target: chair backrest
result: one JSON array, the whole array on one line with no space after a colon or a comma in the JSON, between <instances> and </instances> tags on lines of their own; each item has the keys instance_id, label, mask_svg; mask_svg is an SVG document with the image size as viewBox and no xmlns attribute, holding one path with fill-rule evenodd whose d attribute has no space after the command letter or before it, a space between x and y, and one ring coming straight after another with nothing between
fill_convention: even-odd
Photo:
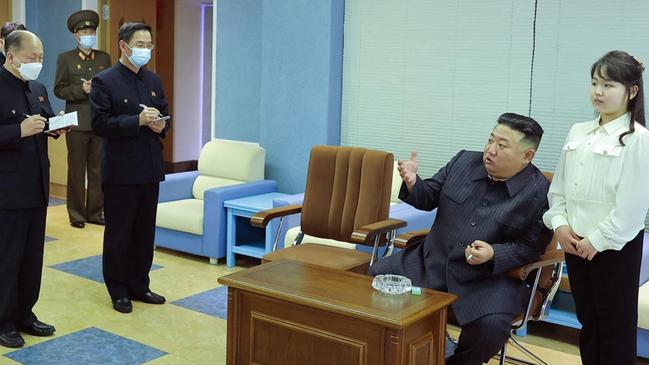
<instances>
[{"instance_id":1,"label":"chair backrest","mask_svg":"<svg viewBox=\"0 0 649 365\"><path fill-rule=\"evenodd\" d=\"M265 150L256 143L243 142L217 139L211 141L204 145L199 156L198 165L199 176L195 180L192 190L193 195L195 199L203 199L204 192L209 189L237 184L264 179Z\"/></svg>"},{"instance_id":2,"label":"chair backrest","mask_svg":"<svg viewBox=\"0 0 649 365\"><path fill-rule=\"evenodd\" d=\"M402 179L398 171L397 167L398 165L396 160L394 163L392 182L391 187L390 202L393 203L399 203L403 202L399 199L399 194L401 187L402 183Z\"/></svg>"},{"instance_id":3,"label":"chair backrest","mask_svg":"<svg viewBox=\"0 0 649 365\"><path fill-rule=\"evenodd\" d=\"M388 218L394 158L391 153L360 148L327 146L317 146L312 149L309 162L301 220L302 233L318 237L350 242L352 233L355 229L371 223L379 222Z\"/></svg>"}]
</instances>

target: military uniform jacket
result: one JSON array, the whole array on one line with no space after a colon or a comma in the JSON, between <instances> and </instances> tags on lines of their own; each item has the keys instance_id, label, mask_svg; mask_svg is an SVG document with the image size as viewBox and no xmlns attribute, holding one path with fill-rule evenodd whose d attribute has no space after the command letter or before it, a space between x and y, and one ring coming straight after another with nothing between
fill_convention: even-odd
<instances>
[{"instance_id":1,"label":"military uniform jacket","mask_svg":"<svg viewBox=\"0 0 649 365\"><path fill-rule=\"evenodd\" d=\"M26 118L24 114L32 115L39 114L46 118L53 117L53 112L44 85L36 81L25 82L11 74L8 70L1 66L0 74L0 209L12 210L33 208L46 206L49 193L49 161L47 153L47 136L42 133L21 139L21 130L20 123Z\"/></svg>"},{"instance_id":2,"label":"military uniform jacket","mask_svg":"<svg viewBox=\"0 0 649 365\"><path fill-rule=\"evenodd\" d=\"M141 104L157 108L164 115L168 115L168 105L162 87L161 79L153 72L141 67L136 75L119 61L114 66L96 75L93 81L90 97L92 120L92 127L96 134L103 137L102 172L102 183L107 184L142 184L155 183L164 180L164 165L162 151L163 147L160 138L165 136L170 125L169 120L160 135L145 126L139 127L139 115L142 110Z\"/></svg>"},{"instance_id":3,"label":"military uniform jacket","mask_svg":"<svg viewBox=\"0 0 649 365\"><path fill-rule=\"evenodd\" d=\"M78 115L79 125L75 130L84 131L91 131L91 117L89 101L89 95L83 92L82 86L83 82L81 79L90 80L98 73L109 68L111 63L109 55L105 52L97 50L93 50L89 55L85 55L79 48L62 53L58 57L54 89L54 93L57 97L66 101L65 113L77 111Z\"/></svg>"},{"instance_id":4,"label":"military uniform jacket","mask_svg":"<svg viewBox=\"0 0 649 365\"><path fill-rule=\"evenodd\" d=\"M547 209L547 193L550 183L535 166L530 164L516 175L503 182L494 182L488 176L480 152L461 151L444 167L430 179L423 180L418 177L411 193L402 185L399 198L416 208L429 211L437 208L436 220L424 241L405 250L398 258L407 275L420 282L412 284L445 290L458 296L458 300L451 305L460 326L488 314L499 313L518 313L523 307L526 291L523 285L504 274L511 269L533 262L545 249L552 234L542 223L542 215ZM466 261L464 249L475 240L482 240L492 245L495 253L493 260L480 265L469 265Z\"/></svg>"}]
</instances>

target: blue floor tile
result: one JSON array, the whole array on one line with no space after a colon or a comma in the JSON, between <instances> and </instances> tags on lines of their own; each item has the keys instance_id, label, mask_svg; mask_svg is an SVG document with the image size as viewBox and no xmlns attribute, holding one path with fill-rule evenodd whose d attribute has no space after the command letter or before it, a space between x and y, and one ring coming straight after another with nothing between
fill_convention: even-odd
<instances>
[{"instance_id":1,"label":"blue floor tile","mask_svg":"<svg viewBox=\"0 0 649 365\"><path fill-rule=\"evenodd\" d=\"M102 255L98 255L50 266L51 268L92 280L103 284L104 282L102 270ZM163 267L159 265L153 264L151 268L152 271Z\"/></svg>"},{"instance_id":2,"label":"blue floor tile","mask_svg":"<svg viewBox=\"0 0 649 365\"><path fill-rule=\"evenodd\" d=\"M167 353L146 345L137 342L96 328L92 327L22 349L5 354L4 356L25 365L91 365L98 364L132 365L141 364L156 359L167 354Z\"/></svg>"},{"instance_id":3,"label":"blue floor tile","mask_svg":"<svg viewBox=\"0 0 649 365\"><path fill-rule=\"evenodd\" d=\"M223 319L227 319L227 286L222 286L188 297L172 302L173 304L192 310L206 314Z\"/></svg>"},{"instance_id":4,"label":"blue floor tile","mask_svg":"<svg viewBox=\"0 0 649 365\"><path fill-rule=\"evenodd\" d=\"M53 206L62 205L66 203L66 201L61 199L58 199L53 197L49 197L48 207L49 206Z\"/></svg>"}]
</instances>

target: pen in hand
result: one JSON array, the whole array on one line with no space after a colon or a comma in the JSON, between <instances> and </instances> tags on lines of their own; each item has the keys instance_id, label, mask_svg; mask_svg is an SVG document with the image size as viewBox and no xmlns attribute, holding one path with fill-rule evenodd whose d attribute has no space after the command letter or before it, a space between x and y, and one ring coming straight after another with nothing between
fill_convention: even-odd
<instances>
[{"instance_id":1,"label":"pen in hand","mask_svg":"<svg viewBox=\"0 0 649 365\"><path fill-rule=\"evenodd\" d=\"M32 117L33 116L26 113L21 113L24 117L29 118L30 118ZM42 121L46 124L49 124L48 121Z\"/></svg>"},{"instance_id":2,"label":"pen in hand","mask_svg":"<svg viewBox=\"0 0 649 365\"><path fill-rule=\"evenodd\" d=\"M145 124L149 124L153 122L164 121L165 121L171 118L170 116L163 116L160 114L158 114L157 117L157 119L153 121L151 121ZM138 105L143 108L147 108L149 107L144 104L140 104Z\"/></svg>"}]
</instances>

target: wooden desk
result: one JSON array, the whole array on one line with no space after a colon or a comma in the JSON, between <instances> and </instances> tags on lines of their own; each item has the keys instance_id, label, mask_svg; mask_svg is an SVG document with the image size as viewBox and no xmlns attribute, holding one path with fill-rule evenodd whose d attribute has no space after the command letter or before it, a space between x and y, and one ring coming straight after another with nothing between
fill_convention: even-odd
<instances>
[{"instance_id":1,"label":"wooden desk","mask_svg":"<svg viewBox=\"0 0 649 365\"><path fill-rule=\"evenodd\" d=\"M444 364L444 355L447 308L457 297L450 294L424 289L419 297L409 294L391 296L375 291L371 286L371 277L288 260L280 260L218 278L218 282L228 286L227 365L255 364L270 365L351 365Z\"/></svg>"}]
</instances>

